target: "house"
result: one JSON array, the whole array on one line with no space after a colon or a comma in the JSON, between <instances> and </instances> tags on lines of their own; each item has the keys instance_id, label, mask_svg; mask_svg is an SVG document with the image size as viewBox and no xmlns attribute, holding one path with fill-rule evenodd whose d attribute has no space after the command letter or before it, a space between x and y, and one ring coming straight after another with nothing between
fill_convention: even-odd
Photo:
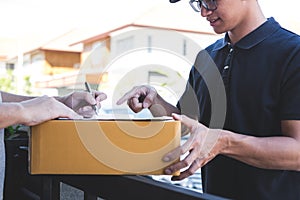
<instances>
[{"instance_id":1,"label":"house","mask_svg":"<svg viewBox=\"0 0 300 200\"><path fill-rule=\"evenodd\" d=\"M89 27L74 29L46 43L25 52L22 56L18 55L7 61L7 66L13 68L21 62L23 67L18 69L22 75L30 74L33 85L40 91L48 93L54 89L60 95L75 89L83 89L84 81L90 82L95 89L101 83L100 89L108 93L114 91L115 84L122 78L122 74L128 74L128 70L133 70L132 66L142 66L146 65L146 71L142 69L138 76L134 75L128 77L129 81L120 85L129 87L123 87L123 91L134 84L143 83L158 82L165 87L171 87L183 89L185 80L181 77L186 77L189 70L198 51L206 46L220 36L213 33L212 29L204 19L199 18L198 13L183 10L178 7L174 7L170 8L169 4L163 4L151 8L145 12L133 18L129 19L127 23L122 20L111 20L107 22L101 21L93 27ZM152 58L151 64L145 62L145 55L154 55L156 51L161 51L157 58ZM126 60L122 65L120 69L115 68L118 58L122 58ZM175 78L170 75L172 74L182 79L177 84L169 83ZM133 55L133 51L141 53L143 49L147 54L135 56ZM162 54L163 51L170 56L177 57L180 61ZM127 53L130 58L131 62L123 56ZM169 63L164 62L169 59ZM164 65L164 70L160 67Z\"/></svg>"},{"instance_id":2,"label":"house","mask_svg":"<svg viewBox=\"0 0 300 200\"><path fill-rule=\"evenodd\" d=\"M182 2L175 4L171 4L167 1L158 1L150 5L145 2L131 1L136 5L136 9L130 9L131 5L125 8L128 2L119 2L117 7L114 3L107 2L96 8L91 9L90 13L81 16L79 21L84 21L92 27L83 27L71 30L62 35L47 42L41 42L37 36L33 35L30 39L22 40L21 45L17 42L12 42L10 38L0 39L0 70L3 71L7 68L13 69L17 69L18 74L29 74L34 85L38 88L60 88L58 93L62 94L64 89L80 88L81 83L86 79L96 86L101 81L101 87L106 87L103 83L109 81L109 75L102 69L111 62L111 55L117 55L129 48L134 49L138 38L142 43L143 37L130 36L126 39L124 35L126 31L131 31L141 29L145 29L158 30L165 33L174 32L184 35L185 39L172 39L173 46L169 47L180 55L193 55L189 52L198 50L192 50L188 41L190 37L203 48L220 36L214 34L211 28L205 19L201 18L199 13L193 12L187 2ZM79 70L91 53L99 45L103 45L101 56L102 61L94 65L94 69L87 70L87 75L78 75ZM293 31L298 32L299 28L294 18L287 16L283 21L284 27L290 24ZM157 40L156 36L150 35L145 35L143 45L154 48ZM5 55L2 49L9 49L9 56ZM268 10L268 5L264 5L266 10ZM152 76L158 73L150 73ZM278 17L281 21L283 17ZM191 62L192 58L188 58ZM48 93L49 90L43 92Z\"/></svg>"}]
</instances>

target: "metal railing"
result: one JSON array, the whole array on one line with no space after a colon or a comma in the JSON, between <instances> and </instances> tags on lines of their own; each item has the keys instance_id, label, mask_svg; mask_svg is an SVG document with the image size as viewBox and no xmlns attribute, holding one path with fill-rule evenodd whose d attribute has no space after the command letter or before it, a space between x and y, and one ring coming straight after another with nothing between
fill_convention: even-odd
<instances>
[{"instance_id":1,"label":"metal railing","mask_svg":"<svg viewBox=\"0 0 300 200\"><path fill-rule=\"evenodd\" d=\"M102 199L117 199L115 200L124 199L132 199L130 200L139 199L166 199L179 200L186 199L184 200L194 199L217 200L222 200L223 198L207 194L197 192L180 187L175 186L171 184L156 181L148 177L140 176L130 176L108 175L79 175L57 176L53 175L49 176L34 176L40 179L40 185L33 190L33 188L22 187L23 191L27 191L26 195L31 197L36 196L40 197L37 199L48 200L58 200L60 197L60 184L64 183L80 190L84 192L84 200L95 200L99 197Z\"/></svg>"}]
</instances>

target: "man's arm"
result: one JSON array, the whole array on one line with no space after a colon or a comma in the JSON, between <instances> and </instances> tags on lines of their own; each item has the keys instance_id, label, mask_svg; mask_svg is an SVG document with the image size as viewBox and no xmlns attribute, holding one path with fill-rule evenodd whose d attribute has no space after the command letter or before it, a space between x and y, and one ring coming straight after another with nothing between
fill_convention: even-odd
<instances>
[{"instance_id":1,"label":"man's arm","mask_svg":"<svg viewBox=\"0 0 300 200\"><path fill-rule=\"evenodd\" d=\"M218 129L210 129L194 120L183 115L173 115L174 119L179 120L190 130L190 136L186 142L166 155L162 160L167 161L174 160L188 152L188 155L182 160L166 168L165 173L168 174L172 174L177 171L186 168L178 177L173 177L172 180L181 180L195 173L196 171L218 155L223 155L228 156L240 161L259 168L267 169L290 170L300 171L300 120L286 120L281 122L282 128L283 136L265 137L257 137L249 136Z\"/></svg>"},{"instance_id":2,"label":"man's arm","mask_svg":"<svg viewBox=\"0 0 300 200\"><path fill-rule=\"evenodd\" d=\"M261 138L241 135L223 131L227 142L228 146L221 153L256 167L268 169L272 169L295 170L300 171L300 120L285 120L281 122L283 135L285 136L271 137L267 137Z\"/></svg>"}]
</instances>

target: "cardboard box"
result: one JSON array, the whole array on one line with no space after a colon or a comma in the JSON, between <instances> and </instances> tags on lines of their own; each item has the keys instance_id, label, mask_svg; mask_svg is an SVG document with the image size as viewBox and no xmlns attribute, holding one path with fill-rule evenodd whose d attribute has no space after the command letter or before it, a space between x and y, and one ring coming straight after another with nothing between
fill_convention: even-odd
<instances>
[{"instance_id":1,"label":"cardboard box","mask_svg":"<svg viewBox=\"0 0 300 200\"><path fill-rule=\"evenodd\" d=\"M29 155L30 157L30 162L29 170L31 174L145 174L163 174L163 169L175 161L167 163L162 161L162 156L180 145L181 130L179 121L169 120L160 120L156 121L142 120L137 121L123 120L50 120L50 121L31 127Z\"/></svg>"}]
</instances>

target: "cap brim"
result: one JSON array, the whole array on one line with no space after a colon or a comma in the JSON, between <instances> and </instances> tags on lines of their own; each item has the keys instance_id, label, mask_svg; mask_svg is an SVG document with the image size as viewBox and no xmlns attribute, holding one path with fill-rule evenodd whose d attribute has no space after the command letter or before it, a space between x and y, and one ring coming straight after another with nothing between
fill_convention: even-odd
<instances>
[{"instance_id":1,"label":"cap brim","mask_svg":"<svg viewBox=\"0 0 300 200\"><path fill-rule=\"evenodd\" d=\"M169 0L170 3L175 3L181 0Z\"/></svg>"}]
</instances>

